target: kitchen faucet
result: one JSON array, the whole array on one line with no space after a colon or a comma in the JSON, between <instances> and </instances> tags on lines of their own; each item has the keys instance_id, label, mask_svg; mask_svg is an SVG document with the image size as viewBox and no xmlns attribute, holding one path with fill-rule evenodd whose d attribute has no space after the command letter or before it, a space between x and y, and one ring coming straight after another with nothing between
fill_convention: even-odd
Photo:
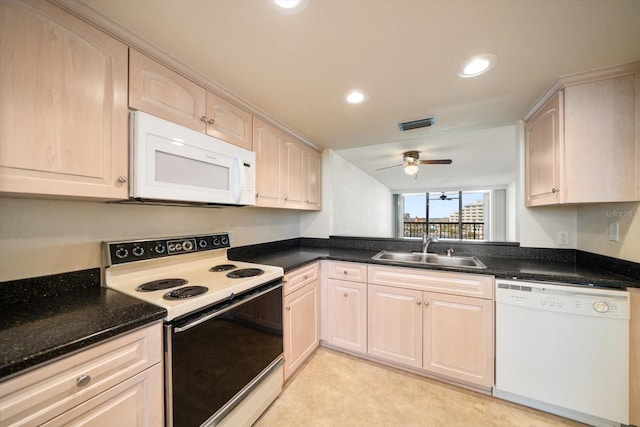
<instances>
[{"instance_id":1,"label":"kitchen faucet","mask_svg":"<svg viewBox=\"0 0 640 427\"><path fill-rule=\"evenodd\" d=\"M426 232L423 232L422 241L422 253L425 254L427 253L429 244L432 242L438 242L438 238L434 235L431 235Z\"/></svg>"}]
</instances>

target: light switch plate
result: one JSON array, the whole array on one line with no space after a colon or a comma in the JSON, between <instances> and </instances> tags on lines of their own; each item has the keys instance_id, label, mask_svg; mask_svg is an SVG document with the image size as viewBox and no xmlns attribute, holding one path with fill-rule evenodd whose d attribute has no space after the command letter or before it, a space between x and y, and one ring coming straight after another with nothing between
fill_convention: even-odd
<instances>
[{"instance_id":1,"label":"light switch plate","mask_svg":"<svg viewBox=\"0 0 640 427\"><path fill-rule=\"evenodd\" d=\"M619 240L619 225L618 221L613 223L609 223L609 240L614 242L618 242Z\"/></svg>"}]
</instances>

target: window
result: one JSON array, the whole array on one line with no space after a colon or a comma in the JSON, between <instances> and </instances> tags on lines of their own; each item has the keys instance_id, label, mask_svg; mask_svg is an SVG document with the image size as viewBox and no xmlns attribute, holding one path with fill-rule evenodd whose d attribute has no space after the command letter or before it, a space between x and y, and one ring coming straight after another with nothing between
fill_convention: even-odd
<instances>
[{"instance_id":1,"label":"window","mask_svg":"<svg viewBox=\"0 0 640 427\"><path fill-rule=\"evenodd\" d=\"M421 237L425 231L439 238L446 239L488 240L489 232L489 191L457 191L453 192L435 192L398 194L398 218L397 237L410 238L416 238Z\"/></svg>"}]
</instances>

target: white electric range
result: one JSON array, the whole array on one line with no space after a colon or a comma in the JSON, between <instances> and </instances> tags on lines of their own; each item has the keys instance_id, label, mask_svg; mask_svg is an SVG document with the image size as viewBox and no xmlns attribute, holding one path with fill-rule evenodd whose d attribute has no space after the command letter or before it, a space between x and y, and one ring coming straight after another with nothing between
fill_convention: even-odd
<instances>
[{"instance_id":1,"label":"white electric range","mask_svg":"<svg viewBox=\"0 0 640 427\"><path fill-rule=\"evenodd\" d=\"M164 308L168 311L164 320L165 378L165 423L167 427L197 426L213 426L223 421L230 425L251 425L281 392L283 373L283 340L282 291L284 270L280 267L228 260L227 253L231 243L227 232L218 234L131 241L105 242L102 247L105 260L104 283L107 287Z\"/></svg>"}]
</instances>

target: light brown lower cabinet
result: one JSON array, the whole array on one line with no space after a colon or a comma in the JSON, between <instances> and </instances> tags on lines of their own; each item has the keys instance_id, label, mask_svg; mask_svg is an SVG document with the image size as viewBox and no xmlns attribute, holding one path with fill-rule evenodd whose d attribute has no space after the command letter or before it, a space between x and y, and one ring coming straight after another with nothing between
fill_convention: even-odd
<instances>
[{"instance_id":1,"label":"light brown lower cabinet","mask_svg":"<svg viewBox=\"0 0 640 427\"><path fill-rule=\"evenodd\" d=\"M289 273L285 277L283 304L284 352L284 377L285 381L302 366L305 361L315 350L318 346L320 341L320 291L319 268L318 262Z\"/></svg>"},{"instance_id":2,"label":"light brown lower cabinet","mask_svg":"<svg viewBox=\"0 0 640 427\"><path fill-rule=\"evenodd\" d=\"M164 425L164 404L162 354L162 325L158 323L123 335L0 383L0 426L33 426L37 425L56 426L109 426L122 425L138 427L154 427Z\"/></svg>"},{"instance_id":3,"label":"light brown lower cabinet","mask_svg":"<svg viewBox=\"0 0 640 427\"><path fill-rule=\"evenodd\" d=\"M494 383L493 345L493 301L484 299L436 293L423 292L423 368L430 372L472 384L490 388Z\"/></svg>"},{"instance_id":4,"label":"light brown lower cabinet","mask_svg":"<svg viewBox=\"0 0 640 427\"><path fill-rule=\"evenodd\" d=\"M368 289L368 354L386 360L420 369L467 383L488 388L493 385L493 301L491 300L369 284Z\"/></svg>"},{"instance_id":5,"label":"light brown lower cabinet","mask_svg":"<svg viewBox=\"0 0 640 427\"><path fill-rule=\"evenodd\" d=\"M367 283L328 279L327 284L327 306L326 310L327 322L327 332L326 337L329 344L352 352L367 353Z\"/></svg>"}]
</instances>

